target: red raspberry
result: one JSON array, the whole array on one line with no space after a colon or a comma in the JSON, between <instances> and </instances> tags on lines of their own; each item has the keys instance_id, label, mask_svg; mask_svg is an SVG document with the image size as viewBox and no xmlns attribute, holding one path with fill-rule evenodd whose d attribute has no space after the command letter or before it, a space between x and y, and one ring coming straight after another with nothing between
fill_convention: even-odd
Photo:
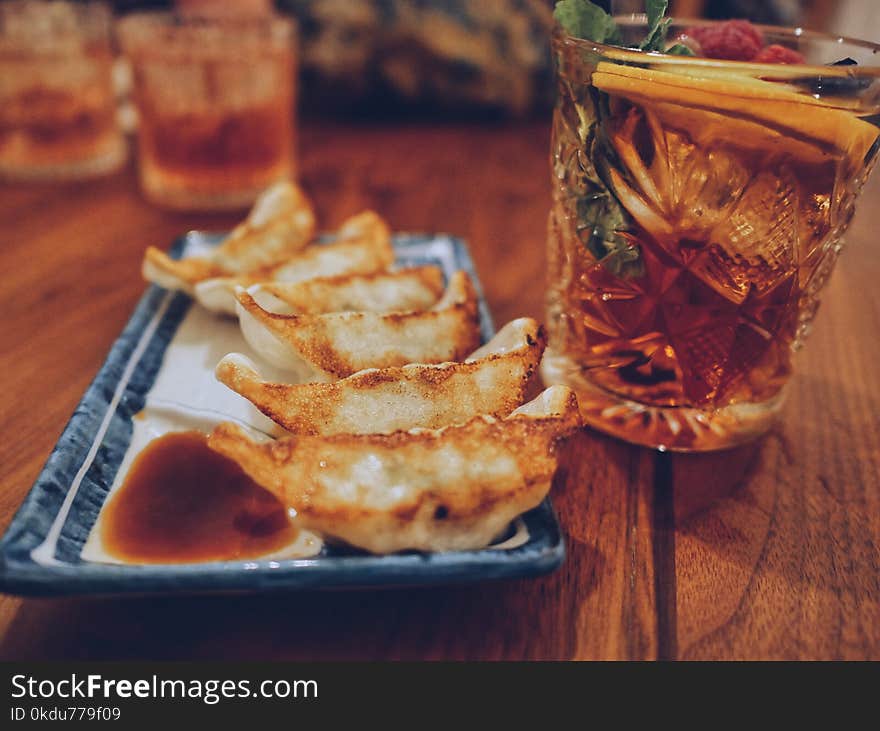
<instances>
[{"instance_id":1,"label":"red raspberry","mask_svg":"<svg viewBox=\"0 0 880 731\"><path fill-rule=\"evenodd\" d=\"M753 59L755 63L778 64L801 64L805 63L805 57L797 51L777 44L773 44L762 49L758 55Z\"/></svg>"},{"instance_id":2,"label":"red raspberry","mask_svg":"<svg viewBox=\"0 0 880 731\"><path fill-rule=\"evenodd\" d=\"M740 19L726 21L727 25L738 29L751 38L757 44L759 48L765 46L765 40L760 30L748 20Z\"/></svg>"},{"instance_id":3,"label":"red raspberry","mask_svg":"<svg viewBox=\"0 0 880 731\"><path fill-rule=\"evenodd\" d=\"M700 37L705 34L711 36L718 33L718 27L725 28L734 28L746 35L759 47L763 47L765 42L761 31L748 20L738 19L717 22L695 27L687 31L687 35L700 40Z\"/></svg>"},{"instance_id":4,"label":"red raspberry","mask_svg":"<svg viewBox=\"0 0 880 731\"><path fill-rule=\"evenodd\" d=\"M759 53L763 45L763 39L759 31L749 21L733 20L692 28L686 33L697 40L700 44L703 57L728 60L750 61Z\"/></svg>"}]
</instances>

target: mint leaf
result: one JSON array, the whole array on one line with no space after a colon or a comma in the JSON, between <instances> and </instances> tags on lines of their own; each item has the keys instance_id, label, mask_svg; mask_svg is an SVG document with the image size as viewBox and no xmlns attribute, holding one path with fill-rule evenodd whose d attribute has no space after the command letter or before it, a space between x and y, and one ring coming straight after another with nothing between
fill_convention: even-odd
<instances>
[{"instance_id":1,"label":"mint leaf","mask_svg":"<svg viewBox=\"0 0 880 731\"><path fill-rule=\"evenodd\" d=\"M569 35L602 43L621 43L621 37L618 29L612 17L601 8L586 0L559 0L554 9L554 17Z\"/></svg>"},{"instance_id":2,"label":"mint leaf","mask_svg":"<svg viewBox=\"0 0 880 731\"><path fill-rule=\"evenodd\" d=\"M646 13L649 30L649 35L656 30L663 19L666 13L668 5L668 0L646 0Z\"/></svg>"},{"instance_id":3,"label":"mint leaf","mask_svg":"<svg viewBox=\"0 0 880 731\"><path fill-rule=\"evenodd\" d=\"M640 49L646 51L662 51L668 29L670 23L670 19L665 18L668 6L668 0L646 0L646 12L648 27L648 34L646 38L640 46Z\"/></svg>"},{"instance_id":4,"label":"mint leaf","mask_svg":"<svg viewBox=\"0 0 880 731\"><path fill-rule=\"evenodd\" d=\"M686 45L679 43L677 43L665 51L665 53L670 55L687 56L694 56L696 55L694 51Z\"/></svg>"},{"instance_id":5,"label":"mint leaf","mask_svg":"<svg viewBox=\"0 0 880 731\"><path fill-rule=\"evenodd\" d=\"M588 0L558 0L554 9L554 16L558 23L572 36L591 40L601 43L608 43L622 45L622 36L613 18L602 9ZM641 50L663 52L671 19L665 17L668 7L668 0L646 0L645 4L648 30L645 40L637 47ZM679 49L675 55L689 55Z\"/></svg>"}]
</instances>

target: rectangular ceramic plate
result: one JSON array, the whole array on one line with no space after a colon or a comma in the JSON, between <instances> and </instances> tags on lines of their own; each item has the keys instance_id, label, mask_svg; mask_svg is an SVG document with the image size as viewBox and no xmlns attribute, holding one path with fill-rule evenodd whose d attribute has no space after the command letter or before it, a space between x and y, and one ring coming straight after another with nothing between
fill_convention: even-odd
<instances>
[{"instance_id":1,"label":"rectangular ceramic plate","mask_svg":"<svg viewBox=\"0 0 880 731\"><path fill-rule=\"evenodd\" d=\"M26 595L243 592L381 586L430 585L538 575L555 569L564 559L564 544L549 499L523 517L529 540L516 548L428 554L414 553L374 556L326 545L318 556L306 559L270 560L262 559L166 566L111 565L83 560L81 552L132 441L134 415L143 409L173 339L193 303L187 296L150 286L76 410L36 482L0 543L0 591ZM481 290L465 243L445 235L429 236L395 235L394 244L399 265L437 264L447 276L459 268L467 271ZM192 232L174 243L172 256L188 255L216 244L220 237ZM484 343L493 335L493 325L484 298L480 292L481 331Z\"/></svg>"}]
</instances>

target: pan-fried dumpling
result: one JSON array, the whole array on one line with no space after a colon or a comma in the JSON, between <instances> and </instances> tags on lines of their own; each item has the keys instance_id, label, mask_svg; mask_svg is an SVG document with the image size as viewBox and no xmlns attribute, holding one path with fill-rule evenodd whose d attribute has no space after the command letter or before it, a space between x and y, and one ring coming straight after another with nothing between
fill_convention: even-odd
<instances>
[{"instance_id":1,"label":"pan-fried dumpling","mask_svg":"<svg viewBox=\"0 0 880 731\"><path fill-rule=\"evenodd\" d=\"M195 298L206 308L213 311L236 314L235 287L271 282L297 283L315 278L354 274L369 274L386 270L394 261L394 254L389 227L382 218L372 211L367 211L351 218L340 227L335 243L311 246L275 265L232 276L222 276L206 279L195 285Z\"/></svg>"},{"instance_id":2,"label":"pan-fried dumpling","mask_svg":"<svg viewBox=\"0 0 880 731\"><path fill-rule=\"evenodd\" d=\"M255 285L247 290L261 307L277 314L319 314L348 311L390 312L394 311L425 310L434 305L443 294L443 272L438 266L421 266L390 272L380 272L363 275L344 275L333 277L322 277L295 283L271 282Z\"/></svg>"},{"instance_id":3,"label":"pan-fried dumpling","mask_svg":"<svg viewBox=\"0 0 880 731\"><path fill-rule=\"evenodd\" d=\"M544 329L532 318L520 318L509 323L491 340L464 362L433 365L414 364L397 367L365 370L333 383L313 383L294 385L262 381L252 362L243 355L231 353L221 360L216 369L217 379L249 400L268 417L295 434L385 433L417 427L434 428L463 423L481 413L504 417L523 402L528 384L540 361L545 345Z\"/></svg>"},{"instance_id":4,"label":"pan-fried dumpling","mask_svg":"<svg viewBox=\"0 0 880 731\"><path fill-rule=\"evenodd\" d=\"M234 229L221 244L208 255L174 260L155 247L148 247L143 262L143 275L145 279L167 289L178 290L193 294L196 283L205 279L253 270L274 264L305 247L315 234L315 216L311 204L302 191L292 183L286 181L275 184L259 196L246 220Z\"/></svg>"},{"instance_id":5,"label":"pan-fried dumpling","mask_svg":"<svg viewBox=\"0 0 880 731\"><path fill-rule=\"evenodd\" d=\"M479 549L490 544L517 516L539 504L549 490L557 465L557 441L581 425L576 398L568 387L553 386L503 420L481 415L463 425L434 430L419 429L386 435L293 436L262 443L255 442L241 428L229 423L218 426L209 438L209 446L237 462L247 474L297 512L297 521L304 527L378 554L405 550L440 551Z\"/></svg>"},{"instance_id":6,"label":"pan-fried dumpling","mask_svg":"<svg viewBox=\"0 0 880 731\"><path fill-rule=\"evenodd\" d=\"M466 273L459 271L453 274L442 298L430 310L391 313L347 312L316 315L279 315L261 308L250 293L240 287L236 292L239 319L244 337L255 351L270 364L291 372L300 381L332 381L368 368L380 368L415 363L437 363L462 359L479 345L479 328L476 291Z\"/></svg>"},{"instance_id":7,"label":"pan-fried dumpling","mask_svg":"<svg viewBox=\"0 0 880 731\"><path fill-rule=\"evenodd\" d=\"M273 265L305 247L313 239L315 232L315 214L311 203L300 188L293 183L285 181L276 184L269 188L259 197L245 222L236 227L212 254L212 260L221 267L232 272L247 272L261 267Z\"/></svg>"}]
</instances>

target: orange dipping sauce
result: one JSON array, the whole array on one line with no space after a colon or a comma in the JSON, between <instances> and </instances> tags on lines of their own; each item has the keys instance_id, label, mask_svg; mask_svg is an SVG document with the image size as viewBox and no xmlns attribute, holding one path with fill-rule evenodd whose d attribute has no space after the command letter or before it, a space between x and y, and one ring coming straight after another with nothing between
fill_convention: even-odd
<instances>
[{"instance_id":1,"label":"orange dipping sauce","mask_svg":"<svg viewBox=\"0 0 880 731\"><path fill-rule=\"evenodd\" d=\"M101 538L106 551L118 559L134 563L188 563L252 558L277 551L294 541L298 533L285 508L273 495L251 480L236 463L209 449L205 435L196 431L166 434L154 440L136 457L123 484L110 499L104 510Z\"/></svg>"}]
</instances>

